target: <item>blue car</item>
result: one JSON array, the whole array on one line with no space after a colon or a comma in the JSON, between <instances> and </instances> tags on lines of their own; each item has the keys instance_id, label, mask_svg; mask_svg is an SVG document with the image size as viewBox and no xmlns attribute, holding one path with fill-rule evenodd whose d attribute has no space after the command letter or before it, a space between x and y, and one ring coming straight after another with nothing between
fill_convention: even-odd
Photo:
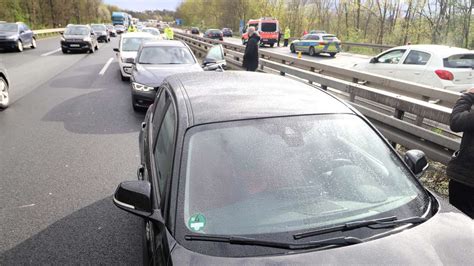
<instances>
[{"instance_id":1,"label":"blue car","mask_svg":"<svg viewBox=\"0 0 474 266\"><path fill-rule=\"evenodd\" d=\"M329 34L307 34L301 38L292 42L290 46L290 50L292 53L301 52L307 53L312 56L322 53L326 53L333 57L341 51L340 41L335 35Z\"/></svg>"},{"instance_id":2,"label":"blue car","mask_svg":"<svg viewBox=\"0 0 474 266\"><path fill-rule=\"evenodd\" d=\"M36 37L33 31L25 24L21 22L15 23L0 23L0 50L13 49L19 52L23 51L24 47L30 46L32 48L36 48L37 44L36 43Z\"/></svg>"}]
</instances>

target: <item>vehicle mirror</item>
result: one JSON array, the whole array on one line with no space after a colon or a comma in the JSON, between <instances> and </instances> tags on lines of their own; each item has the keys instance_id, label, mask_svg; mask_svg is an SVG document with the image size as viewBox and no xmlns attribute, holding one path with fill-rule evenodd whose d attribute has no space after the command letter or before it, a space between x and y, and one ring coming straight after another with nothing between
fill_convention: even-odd
<instances>
[{"instance_id":1,"label":"vehicle mirror","mask_svg":"<svg viewBox=\"0 0 474 266\"><path fill-rule=\"evenodd\" d=\"M113 48L113 51L116 52L120 52L118 48Z\"/></svg>"},{"instance_id":2,"label":"vehicle mirror","mask_svg":"<svg viewBox=\"0 0 474 266\"><path fill-rule=\"evenodd\" d=\"M152 212L151 197L151 186L148 181L138 180L133 181L127 181L120 183L115 192L113 200L115 205L119 208L126 211L139 216L143 217L147 217L151 216Z\"/></svg>"},{"instance_id":3,"label":"vehicle mirror","mask_svg":"<svg viewBox=\"0 0 474 266\"><path fill-rule=\"evenodd\" d=\"M378 59L375 57L374 57L370 59L369 63L378 63Z\"/></svg>"},{"instance_id":4,"label":"vehicle mirror","mask_svg":"<svg viewBox=\"0 0 474 266\"><path fill-rule=\"evenodd\" d=\"M425 172L428 168L429 164L426 157L424 152L420 150L410 150L405 153L405 158L404 156L405 163L409 166L410 170L414 173L417 178L420 178Z\"/></svg>"}]
</instances>

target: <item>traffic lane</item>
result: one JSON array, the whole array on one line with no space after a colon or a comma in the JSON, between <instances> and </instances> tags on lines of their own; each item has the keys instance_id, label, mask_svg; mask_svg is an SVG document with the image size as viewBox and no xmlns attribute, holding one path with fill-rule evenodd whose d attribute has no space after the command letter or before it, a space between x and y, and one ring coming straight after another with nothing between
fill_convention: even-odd
<instances>
[{"instance_id":1,"label":"traffic lane","mask_svg":"<svg viewBox=\"0 0 474 266\"><path fill-rule=\"evenodd\" d=\"M0 214L1 231L0 250L10 262L60 263L64 261L83 263L98 261L108 264L138 264L141 260L141 220L116 208L111 202L111 196L119 182L136 178L136 168L139 164L138 133L144 114L133 112L130 96L130 85L120 80L117 63L113 62L103 75L99 74L113 54L112 48L100 50L97 54L84 57L72 66L33 91L0 114L0 141L2 145L0 156L0 168L2 172L0 200Z\"/></svg>"},{"instance_id":2,"label":"traffic lane","mask_svg":"<svg viewBox=\"0 0 474 266\"><path fill-rule=\"evenodd\" d=\"M355 64L365 62L371 59L369 56L342 52L337 54L334 58L326 54L322 54L314 56L310 56L306 54L302 53L302 58L308 60L329 65L348 68L352 68ZM297 58L299 54L291 53L289 47L278 46L272 47L264 46L259 49L272 52L295 58ZM223 41L235 44L243 44L239 38L228 37L223 39L225 40ZM283 44L283 42L280 43Z\"/></svg>"},{"instance_id":3,"label":"traffic lane","mask_svg":"<svg viewBox=\"0 0 474 266\"><path fill-rule=\"evenodd\" d=\"M60 36L56 37L37 40L37 49L25 48L23 52L11 51L0 51L0 55L1 61L7 68L7 69L30 63L30 62L35 60L43 54L48 53L54 50L58 50L60 47Z\"/></svg>"},{"instance_id":4,"label":"traffic lane","mask_svg":"<svg viewBox=\"0 0 474 266\"><path fill-rule=\"evenodd\" d=\"M50 79L67 69L75 65L80 60L86 57L93 57L101 54L102 50L109 50L118 40L105 44L106 43L99 44L100 48L95 54L81 53L76 53L64 54L60 51L57 51L59 48L59 39L52 38L44 41L44 49L33 55L21 54L7 58L7 68L10 80L10 106L14 105L16 101ZM25 61L20 61L28 57L29 59ZM52 51L56 51L55 53L51 53Z\"/></svg>"}]
</instances>

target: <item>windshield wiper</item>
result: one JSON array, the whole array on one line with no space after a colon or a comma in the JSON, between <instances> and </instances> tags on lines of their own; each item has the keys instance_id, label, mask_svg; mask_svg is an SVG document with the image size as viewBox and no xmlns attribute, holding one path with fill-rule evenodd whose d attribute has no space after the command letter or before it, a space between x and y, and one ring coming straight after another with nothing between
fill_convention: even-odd
<instances>
[{"instance_id":1,"label":"windshield wiper","mask_svg":"<svg viewBox=\"0 0 474 266\"><path fill-rule=\"evenodd\" d=\"M396 216L392 216L383 218L368 220L363 220L350 222L340 225L331 227L304 232L293 235L294 239L300 239L332 232L345 231L363 227L368 227L374 229L392 227L403 224L414 224L421 223L427 220L426 218L418 217L412 217L404 219L398 220Z\"/></svg>"},{"instance_id":2,"label":"windshield wiper","mask_svg":"<svg viewBox=\"0 0 474 266\"><path fill-rule=\"evenodd\" d=\"M189 241L201 241L220 242L239 245L249 245L270 247L294 250L316 248L330 246L334 245L337 246L343 246L355 244L363 242L361 239L353 237L340 237L321 240L304 243L291 243L262 240L251 238L236 236L205 235L186 235L185 239Z\"/></svg>"}]
</instances>

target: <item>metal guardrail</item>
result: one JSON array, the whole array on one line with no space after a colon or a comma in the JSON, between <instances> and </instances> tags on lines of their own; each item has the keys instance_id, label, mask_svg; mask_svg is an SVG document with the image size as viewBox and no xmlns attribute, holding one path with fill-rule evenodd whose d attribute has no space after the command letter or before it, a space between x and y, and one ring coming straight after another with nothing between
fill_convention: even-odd
<instances>
[{"instance_id":1,"label":"metal guardrail","mask_svg":"<svg viewBox=\"0 0 474 266\"><path fill-rule=\"evenodd\" d=\"M58 34L64 32L64 29L66 28L57 28L55 29L47 29L37 30L33 30L34 34L38 36L44 35L48 35L58 33Z\"/></svg>"},{"instance_id":2,"label":"metal guardrail","mask_svg":"<svg viewBox=\"0 0 474 266\"><path fill-rule=\"evenodd\" d=\"M356 109L370 119L386 138L407 148L423 150L429 158L447 164L453 152L459 148L460 140L439 134L426 127L423 121L428 120L446 128L448 127L451 108L426 102L424 97L412 97L373 87L358 83L359 79L371 80L373 84L382 84L391 87L402 86L399 90L403 92L410 89L415 89L415 92L422 92L421 96L441 98L445 101L453 102L458 98L459 94L429 88L415 84L346 69L329 66L306 60L302 62L298 59L288 56L280 55L266 51L260 51L264 57L260 60L260 71L275 73L306 81L312 84L319 84L320 87L348 100ZM199 56L203 56L212 45L218 43L223 45L228 63L240 68L243 56L243 46L212 40L181 33L175 33L175 38L185 41ZM416 119L413 123L403 118L411 114ZM336 76L346 75L344 79ZM431 94L426 90L431 89Z\"/></svg>"}]
</instances>

